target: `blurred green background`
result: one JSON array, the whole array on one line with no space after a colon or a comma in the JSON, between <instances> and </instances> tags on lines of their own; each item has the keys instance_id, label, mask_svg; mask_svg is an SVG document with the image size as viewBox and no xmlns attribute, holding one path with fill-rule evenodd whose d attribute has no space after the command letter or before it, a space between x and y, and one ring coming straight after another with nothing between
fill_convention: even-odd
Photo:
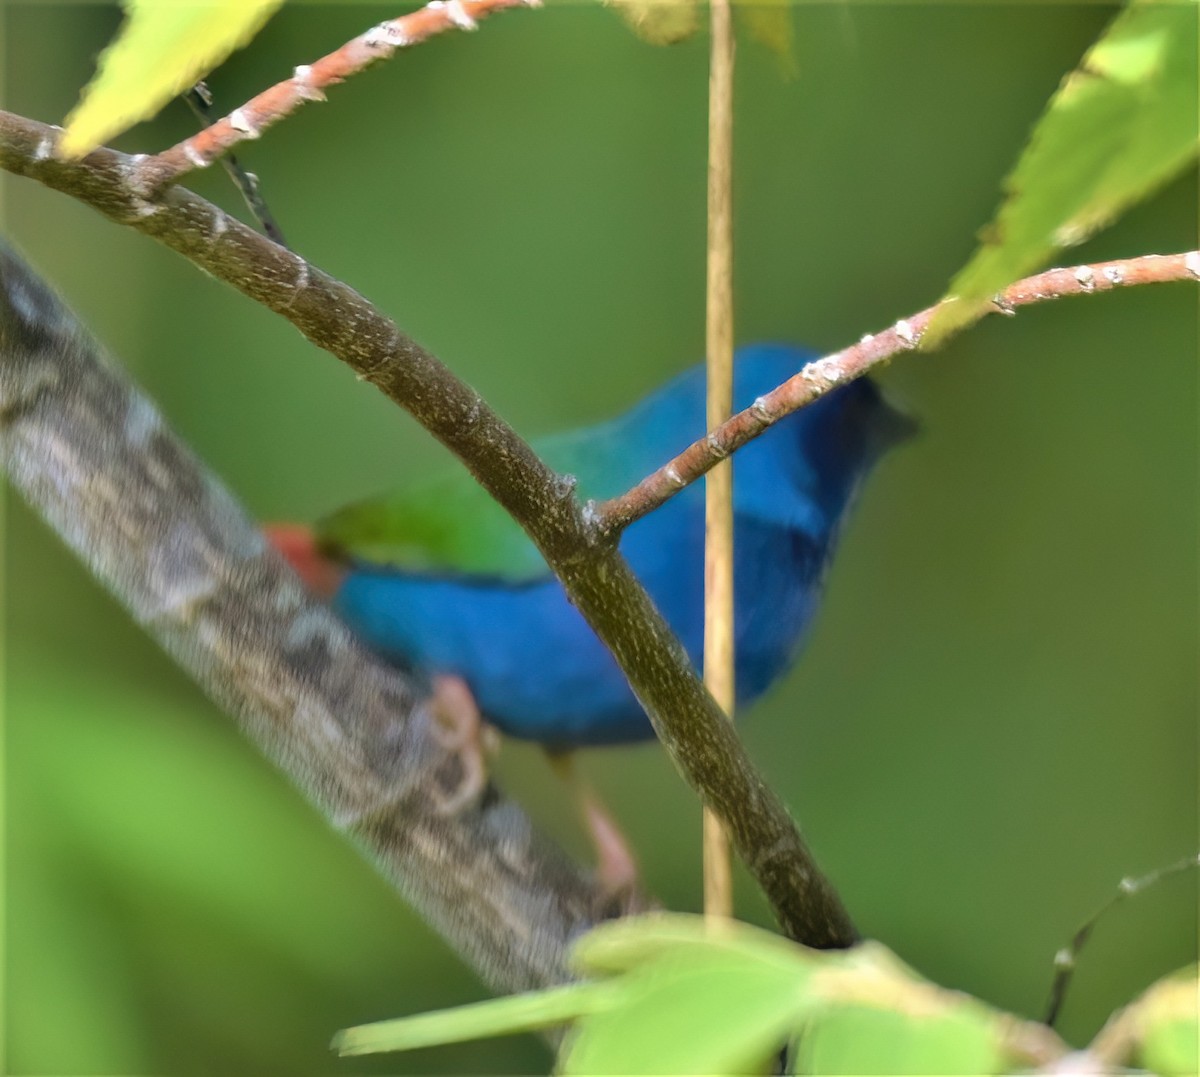
<instances>
[{"instance_id":1,"label":"blurred green background","mask_svg":"<svg viewBox=\"0 0 1200 1077\"><path fill-rule=\"evenodd\" d=\"M741 725L751 751L790 803L861 926L932 978L1032 1016L1044 1005L1054 952L1119 881L1195 850L1197 843L1196 288L1174 285L1059 303L988 321L936 356L905 356L880 380L925 425L921 440L888 460L871 481L831 578L826 605L802 664ZM550 1065L538 1040L499 1041L374 1060L335 1061L325 1047L337 1027L484 997L478 981L98 588L22 504L9 498L6 524L7 1072L23 1074L532 1072ZM295 248L377 301L530 436L607 416L702 355L706 40L664 50L640 44L608 10L553 3L417 47L335 91L242 152ZM798 78L785 82L772 55L745 42L738 70L737 338L788 338L830 350L932 302L967 256L1035 116L1114 9L1103 5L848 3L796 6ZM4 177L4 228L158 401L176 427L261 518L306 518L444 463L445 454L392 405L284 324L157 245L31 183ZM1062 1028L1082 1043L1117 1004L1196 955L1196 878L1188 875L1122 906L1102 923L1081 963ZM584 755L640 850L649 887L676 909L699 905L698 807L652 745ZM5 108L59 123L119 19L109 5L5 4ZM391 13L390 7L291 4L210 81L222 112ZM1070 257L1081 261L1187 248L1197 237L1197 175L1191 172ZM536 750L509 744L499 765L504 783L550 831L583 855L561 793ZM191 116L178 103L118 144L152 152L191 132ZM219 168L194 186L241 213ZM742 878L739 911L764 924L767 910Z\"/></svg>"}]
</instances>

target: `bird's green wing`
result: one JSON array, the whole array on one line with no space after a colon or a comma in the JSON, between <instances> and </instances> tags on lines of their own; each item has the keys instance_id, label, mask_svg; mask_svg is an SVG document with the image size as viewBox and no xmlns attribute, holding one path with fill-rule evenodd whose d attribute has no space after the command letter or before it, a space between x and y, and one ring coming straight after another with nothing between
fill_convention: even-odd
<instances>
[{"instance_id":1,"label":"bird's green wing","mask_svg":"<svg viewBox=\"0 0 1200 1077\"><path fill-rule=\"evenodd\" d=\"M319 543L359 560L413 571L497 577L515 582L538 578L548 571L539 551L506 512L466 471L439 476L411 487L349 505L316 523Z\"/></svg>"},{"instance_id":2,"label":"bird's green wing","mask_svg":"<svg viewBox=\"0 0 1200 1077\"><path fill-rule=\"evenodd\" d=\"M413 571L499 578L511 582L525 582L546 576L549 571L540 553L522 530L499 504L462 468L401 490L352 504L318 522L316 530L320 544L359 560ZM641 476L613 438L609 424L541 439L535 446L544 459L559 472L576 475L581 496L603 497L621 490Z\"/></svg>"},{"instance_id":3,"label":"bird's green wing","mask_svg":"<svg viewBox=\"0 0 1200 1077\"><path fill-rule=\"evenodd\" d=\"M474 575L523 582L546 577L550 572L537 549L521 529L463 468L394 493L353 504L317 524L318 541L361 561L434 574ZM532 445L544 461L561 474L575 476L579 497L601 499L621 494L703 432L703 376L697 369L667 384L623 414L607 422L538 439Z\"/></svg>"}]
</instances>

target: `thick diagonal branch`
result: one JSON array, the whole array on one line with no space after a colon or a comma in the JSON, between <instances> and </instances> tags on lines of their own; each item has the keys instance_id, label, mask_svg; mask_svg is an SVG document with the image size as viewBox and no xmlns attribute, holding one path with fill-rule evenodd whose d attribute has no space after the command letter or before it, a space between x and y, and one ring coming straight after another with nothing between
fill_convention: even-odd
<instances>
[{"instance_id":1,"label":"thick diagonal branch","mask_svg":"<svg viewBox=\"0 0 1200 1077\"><path fill-rule=\"evenodd\" d=\"M603 913L604 898L553 846L535 833L521 811L492 788L474 809L450 817L438 812L444 786L458 780L457 762L436 745L414 685L360 647L330 611L312 599L229 494L167 427L154 407L119 369L108 363L65 307L17 255L0 242L0 463L16 489L109 588L142 626L237 720L245 733L304 790L335 827L359 843L405 896L496 989L511 991L545 986L570 978L564 962L572 940Z\"/></svg>"},{"instance_id":2,"label":"thick diagonal branch","mask_svg":"<svg viewBox=\"0 0 1200 1077\"><path fill-rule=\"evenodd\" d=\"M55 129L0 111L0 166L75 196L116 221L153 236L216 276L288 319L314 343L339 358L408 411L451 450L530 535L584 617L616 657L672 759L704 802L728 823L737 851L761 886L786 933L813 947L848 945L855 931L833 888L818 869L787 809L754 768L737 736L694 673L685 652L616 549L616 537L601 535L574 496L571 482L553 472L476 394L358 293L263 238L189 191L171 187L157 203L142 200L130 190L131 159L108 150L96 151L80 163L54 160Z\"/></svg>"}]
</instances>

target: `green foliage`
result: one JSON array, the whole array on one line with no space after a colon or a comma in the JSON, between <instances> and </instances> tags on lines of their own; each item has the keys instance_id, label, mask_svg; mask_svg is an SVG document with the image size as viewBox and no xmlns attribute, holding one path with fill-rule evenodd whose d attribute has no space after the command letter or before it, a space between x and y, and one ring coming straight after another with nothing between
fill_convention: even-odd
<instances>
[{"instance_id":1,"label":"green foliage","mask_svg":"<svg viewBox=\"0 0 1200 1077\"><path fill-rule=\"evenodd\" d=\"M1069 1050L1049 1029L992 1008L971 996L941 988L920 977L881 944L869 942L845 952L816 952L747 925L673 914L657 914L601 924L578 942L573 958L577 969L594 980L541 992L347 1029L333 1043L342 1055L405 1050L574 1023L560 1055L560 1072L568 1077L599 1073L732 1075L767 1071L783 1044L796 1040L795 1074L995 1074L1051 1063ZM1114 1017L1090 1048L1100 1064L1115 1067L1133 1063L1165 1076L1197 1072L1197 968L1192 966L1162 980Z\"/></svg>"},{"instance_id":2,"label":"green foliage","mask_svg":"<svg viewBox=\"0 0 1200 1077\"><path fill-rule=\"evenodd\" d=\"M607 0L630 28L641 40L654 45L669 45L681 43L694 35L700 27L700 12L698 0Z\"/></svg>"},{"instance_id":3,"label":"green foliage","mask_svg":"<svg viewBox=\"0 0 1200 1077\"><path fill-rule=\"evenodd\" d=\"M1032 1060L1014 1047L1021 1022L965 995L943 990L922 979L880 944L868 943L846 952L815 952L738 922L710 924L697 916L653 915L600 925L579 942L574 959L583 972L610 977L586 984L347 1030L334 1043L344 1053L396 1050L550 1026L572 1018L575 1024L560 1058L562 1074L627 1073L732 1075L766 1071L784 1042L800 1037L797 1072L860 1074L1000 1073ZM1041 1048L1065 1054L1065 1047L1044 1031L1036 1038Z\"/></svg>"},{"instance_id":4,"label":"green foliage","mask_svg":"<svg viewBox=\"0 0 1200 1077\"><path fill-rule=\"evenodd\" d=\"M945 1006L924 1014L863 1003L849 1002L829 1009L797 1042L796 1074L989 1074L1006 1071L994 1019L982 1006Z\"/></svg>"},{"instance_id":5,"label":"green foliage","mask_svg":"<svg viewBox=\"0 0 1200 1077\"><path fill-rule=\"evenodd\" d=\"M1200 1072L1200 965L1193 965L1161 980L1150 988L1113 1022L1128 1025L1133 1064L1165 1077L1183 1077Z\"/></svg>"},{"instance_id":6,"label":"green foliage","mask_svg":"<svg viewBox=\"0 0 1200 1077\"><path fill-rule=\"evenodd\" d=\"M80 102L67 119L58 152L67 157L80 157L131 126L156 114L168 101L196 83L236 49L247 43L284 0L208 0L198 3L181 3L176 0L126 0L126 19L118 36L100 56L97 74L83 92Z\"/></svg>"},{"instance_id":7,"label":"green foliage","mask_svg":"<svg viewBox=\"0 0 1200 1077\"><path fill-rule=\"evenodd\" d=\"M613 988L607 984L582 983L540 992L487 1001L481 1003L343 1030L334 1037L331 1047L344 1057L390 1051L403 1051L501 1035L544 1029L609 1009Z\"/></svg>"},{"instance_id":8,"label":"green foliage","mask_svg":"<svg viewBox=\"0 0 1200 1077\"><path fill-rule=\"evenodd\" d=\"M735 13L739 23L751 37L774 53L778 60L781 72L786 76L793 77L798 73L798 63L796 58L791 0L742 0L735 5Z\"/></svg>"},{"instance_id":9,"label":"green foliage","mask_svg":"<svg viewBox=\"0 0 1200 1077\"><path fill-rule=\"evenodd\" d=\"M615 972L621 989L608 1009L580 1021L562 1056L564 1074L626 1073L631 1074L742 1074L765 1069L764 1064L786 1039L804 1002L804 990L811 971L811 962L797 958L806 952L764 932L731 923L712 930L699 918L682 916L650 916L600 926L579 942L574 959L584 972Z\"/></svg>"},{"instance_id":10,"label":"green foliage","mask_svg":"<svg viewBox=\"0 0 1200 1077\"><path fill-rule=\"evenodd\" d=\"M650 44L661 46L679 44L693 37L701 28L701 10L697 0L605 0L609 7L614 8L637 37ZM793 76L797 70L791 0L735 0L735 11L738 22L750 36L775 54L784 75Z\"/></svg>"},{"instance_id":11,"label":"green foliage","mask_svg":"<svg viewBox=\"0 0 1200 1077\"><path fill-rule=\"evenodd\" d=\"M1042 116L1005 187L1006 198L993 224L982 232L983 244L950 284L949 293L957 298L934 317L922 344L931 348L981 315L996 292L1042 264L1055 249L1075 245L1171 178L1196 156L1198 141L1197 87L1198 3L1194 0L1133 0L1085 55L1077 69L1067 77Z\"/></svg>"}]
</instances>

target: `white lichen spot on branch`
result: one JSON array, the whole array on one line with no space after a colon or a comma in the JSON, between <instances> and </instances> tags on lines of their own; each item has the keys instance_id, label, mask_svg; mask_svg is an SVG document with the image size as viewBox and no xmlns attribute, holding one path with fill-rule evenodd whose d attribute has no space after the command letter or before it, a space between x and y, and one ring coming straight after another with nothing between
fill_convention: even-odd
<instances>
[{"instance_id":1,"label":"white lichen spot on branch","mask_svg":"<svg viewBox=\"0 0 1200 1077\"><path fill-rule=\"evenodd\" d=\"M292 81L300 98L307 101L322 102L327 100L326 95L323 90L313 84L313 69L311 65L298 65L294 68Z\"/></svg>"},{"instance_id":2,"label":"white lichen spot on branch","mask_svg":"<svg viewBox=\"0 0 1200 1077\"><path fill-rule=\"evenodd\" d=\"M461 0L430 0L427 6L432 11L444 10L447 17L453 25L465 31L473 31L478 29L478 23L467 12Z\"/></svg>"},{"instance_id":3,"label":"white lichen spot on branch","mask_svg":"<svg viewBox=\"0 0 1200 1077\"><path fill-rule=\"evenodd\" d=\"M801 375L807 383L825 389L835 386L842 380L844 372L840 369L836 357L830 356L808 364L801 370Z\"/></svg>"},{"instance_id":4,"label":"white lichen spot on branch","mask_svg":"<svg viewBox=\"0 0 1200 1077\"><path fill-rule=\"evenodd\" d=\"M251 140L260 138L262 133L260 128L252 122L246 110L242 108L236 108L229 114L228 121L230 126L246 138Z\"/></svg>"},{"instance_id":5,"label":"white lichen spot on branch","mask_svg":"<svg viewBox=\"0 0 1200 1077\"><path fill-rule=\"evenodd\" d=\"M34 151L33 156L33 161L41 161L49 159L53 156L55 146L57 138L57 128L55 128L55 134L48 135L39 141Z\"/></svg>"},{"instance_id":6,"label":"white lichen spot on branch","mask_svg":"<svg viewBox=\"0 0 1200 1077\"><path fill-rule=\"evenodd\" d=\"M197 169L207 167L209 163L204 156L192 142L186 142L183 147L183 151L189 162Z\"/></svg>"},{"instance_id":7,"label":"white lichen spot on branch","mask_svg":"<svg viewBox=\"0 0 1200 1077\"><path fill-rule=\"evenodd\" d=\"M765 398L761 396L755 399L751 405L749 411L761 422L768 425L772 420L772 415Z\"/></svg>"},{"instance_id":8,"label":"white lichen spot on branch","mask_svg":"<svg viewBox=\"0 0 1200 1077\"><path fill-rule=\"evenodd\" d=\"M729 455L729 451L718 435L716 431L707 434L706 441L709 450L713 457L717 459L724 459Z\"/></svg>"},{"instance_id":9,"label":"white lichen spot on branch","mask_svg":"<svg viewBox=\"0 0 1200 1077\"><path fill-rule=\"evenodd\" d=\"M414 43L415 39L405 32L397 19L374 26L364 34L362 38L364 44L369 48L393 50L406 47Z\"/></svg>"},{"instance_id":10,"label":"white lichen spot on branch","mask_svg":"<svg viewBox=\"0 0 1200 1077\"><path fill-rule=\"evenodd\" d=\"M918 335L911 323L908 320L902 319L895 323L894 327L896 335L905 348L911 349L916 347L919 339Z\"/></svg>"}]
</instances>

